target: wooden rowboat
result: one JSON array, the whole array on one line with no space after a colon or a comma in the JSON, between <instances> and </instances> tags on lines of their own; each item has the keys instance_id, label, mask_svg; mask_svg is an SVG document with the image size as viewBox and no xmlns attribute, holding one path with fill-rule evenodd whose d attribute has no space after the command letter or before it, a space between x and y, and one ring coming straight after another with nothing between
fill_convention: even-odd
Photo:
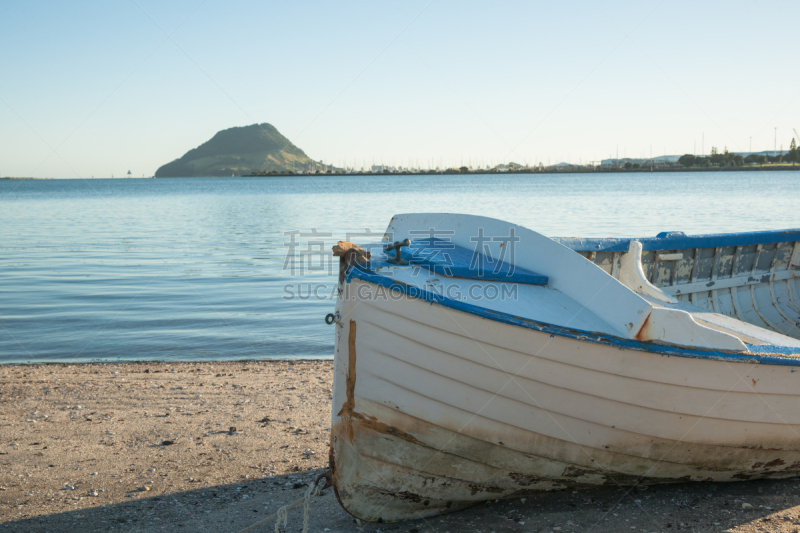
<instances>
[{"instance_id":1,"label":"wooden rowboat","mask_svg":"<svg viewBox=\"0 0 800 533\"><path fill-rule=\"evenodd\" d=\"M448 214L395 215L381 244L362 249L340 242L340 285L334 321L336 330L331 465L333 486L343 507L356 518L377 522L413 519L456 510L490 499L517 497L536 492L603 485L624 486L682 481L727 481L800 475L800 286L800 252L793 233L782 232L692 237L669 235L637 240L552 240L526 228L489 218Z\"/></svg>"}]
</instances>

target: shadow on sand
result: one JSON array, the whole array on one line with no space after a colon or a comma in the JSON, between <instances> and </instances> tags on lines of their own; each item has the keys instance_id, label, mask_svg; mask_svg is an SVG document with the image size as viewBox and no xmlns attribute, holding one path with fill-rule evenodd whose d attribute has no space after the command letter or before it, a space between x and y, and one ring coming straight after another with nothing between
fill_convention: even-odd
<instances>
[{"instance_id":1,"label":"shadow on sand","mask_svg":"<svg viewBox=\"0 0 800 533\"><path fill-rule=\"evenodd\" d=\"M132 492L127 501L106 505L91 506L96 500L90 497L84 498L70 511L30 517L7 522L0 526L1 532L47 532L154 531L183 532L206 531L222 532L237 531L276 512L280 506L302 498L308 484L313 482L324 470L315 469L290 474L215 486L204 485L196 489L177 493L152 495L148 492ZM297 511L290 515L291 520L302 524ZM275 525L265 525L259 531L272 531Z\"/></svg>"},{"instance_id":2,"label":"shadow on sand","mask_svg":"<svg viewBox=\"0 0 800 533\"><path fill-rule=\"evenodd\" d=\"M729 483L695 483L632 488L600 488L581 492L566 491L542 494L525 498L485 503L457 513L395 524L359 524L340 507L330 489L311 506L311 531L345 531L464 532L483 531L487 533L573 531L612 532L628 531L663 532L681 531L708 532L761 530L783 532L800 531L800 479L770 480ZM308 483L312 483L325 470L315 469L292 474L201 488L174 494L148 495L137 493L125 502L21 519L0 525L0 532L98 532L102 531L161 532L236 532L276 512L279 507L302 498ZM282 531L300 532L302 525L302 509L290 511L288 527ZM255 530L261 532L274 532L274 521Z\"/></svg>"}]
</instances>

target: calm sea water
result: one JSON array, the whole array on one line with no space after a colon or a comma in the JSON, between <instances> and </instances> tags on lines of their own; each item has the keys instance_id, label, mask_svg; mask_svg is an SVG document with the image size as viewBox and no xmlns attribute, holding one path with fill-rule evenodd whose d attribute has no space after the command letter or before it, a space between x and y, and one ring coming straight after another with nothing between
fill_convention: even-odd
<instances>
[{"instance_id":1,"label":"calm sea water","mask_svg":"<svg viewBox=\"0 0 800 533\"><path fill-rule=\"evenodd\" d=\"M336 266L328 254L332 243L369 229L380 237L393 213L441 211L477 214L513 221L550 236L652 236L665 229L699 233L779 229L800 226L800 172L753 172L722 173L504 176L225 178L17 181L0 180L0 362L151 360L217 360L332 357L334 331L322 321L334 305L330 295L336 284Z\"/></svg>"}]
</instances>

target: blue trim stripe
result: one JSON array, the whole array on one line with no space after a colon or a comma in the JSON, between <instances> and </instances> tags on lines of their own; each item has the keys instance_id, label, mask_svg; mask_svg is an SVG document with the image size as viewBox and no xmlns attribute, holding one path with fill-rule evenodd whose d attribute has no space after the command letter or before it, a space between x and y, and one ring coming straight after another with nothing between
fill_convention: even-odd
<instances>
[{"instance_id":1,"label":"blue trim stripe","mask_svg":"<svg viewBox=\"0 0 800 533\"><path fill-rule=\"evenodd\" d=\"M786 356L792 356L800 354L800 348L774 345L748 345L748 351L752 353L767 354L778 354Z\"/></svg>"},{"instance_id":2,"label":"blue trim stripe","mask_svg":"<svg viewBox=\"0 0 800 533\"><path fill-rule=\"evenodd\" d=\"M800 241L800 229L789 229L785 230L701 235L687 235L682 232L663 232L652 238L554 238L555 241L577 252L628 252L630 240L637 240L642 243L644 251L663 250L669 250L765 244Z\"/></svg>"},{"instance_id":3,"label":"blue trim stripe","mask_svg":"<svg viewBox=\"0 0 800 533\"><path fill-rule=\"evenodd\" d=\"M669 356L725 361L736 363L755 363L788 366L800 366L800 357L786 357L792 355L800 355L800 348L777 346L761 346L747 345L749 353L691 349L641 342L594 332L572 329L522 318L498 311L491 310L471 304L450 299L418 287L405 284L355 266L350 266L346 278L347 284L353 279L357 279L404 294L411 297L483 318L558 336L625 349L654 353Z\"/></svg>"},{"instance_id":4,"label":"blue trim stripe","mask_svg":"<svg viewBox=\"0 0 800 533\"><path fill-rule=\"evenodd\" d=\"M547 285L548 277L516 265L510 261L503 261L499 258L491 258L478 251L473 251L445 240L433 238L413 240L409 246L401 250L401 257L406 260L413 266L423 267L432 272L444 276L478 280L537 285ZM384 244L371 244L364 247L372 253L368 270L373 271L379 268L396 266L387 261L388 257L383 250Z\"/></svg>"}]
</instances>

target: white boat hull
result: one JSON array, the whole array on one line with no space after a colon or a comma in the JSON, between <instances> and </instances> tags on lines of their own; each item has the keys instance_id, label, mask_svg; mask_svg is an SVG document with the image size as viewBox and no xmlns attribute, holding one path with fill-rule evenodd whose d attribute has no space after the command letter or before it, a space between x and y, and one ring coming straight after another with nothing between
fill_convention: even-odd
<instances>
[{"instance_id":1,"label":"white boat hull","mask_svg":"<svg viewBox=\"0 0 800 533\"><path fill-rule=\"evenodd\" d=\"M393 521L418 518L458 509L489 499L512 497L527 493L585 486L646 484L682 481L730 481L768 477L788 477L800 474L800 373L795 366L758 364L749 359L727 360L673 356L600 342L588 337L557 335L489 319L410 297L375 299L376 285L356 279L349 282L353 298L338 301L331 455L334 486L342 506L355 517L370 521Z\"/></svg>"}]
</instances>

